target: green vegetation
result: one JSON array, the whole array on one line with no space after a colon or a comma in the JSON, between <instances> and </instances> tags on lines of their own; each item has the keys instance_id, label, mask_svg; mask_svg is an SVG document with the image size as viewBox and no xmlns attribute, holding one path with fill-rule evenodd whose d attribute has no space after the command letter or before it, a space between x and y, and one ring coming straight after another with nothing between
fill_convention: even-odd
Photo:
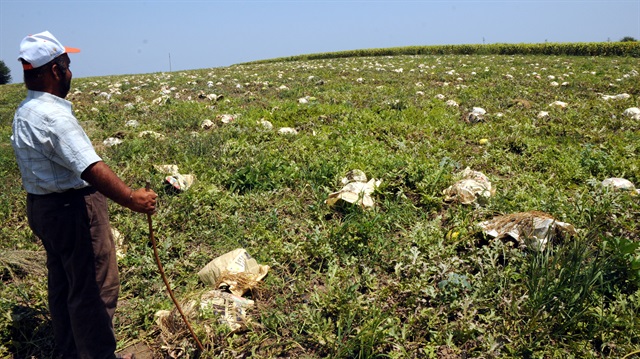
<instances>
[{"instance_id":1,"label":"green vegetation","mask_svg":"<svg viewBox=\"0 0 640 359\"><path fill-rule=\"evenodd\" d=\"M618 42L586 43L552 43L518 44L505 43L487 44L440 45L422 46L411 46L391 48L382 48L351 50L336 52L308 54L272 59L261 60L251 63L266 63L286 61L293 61L370 56L430 55L540 55L563 56L623 56L640 57L640 44L633 37L625 37Z\"/></svg>"},{"instance_id":2,"label":"green vegetation","mask_svg":"<svg viewBox=\"0 0 640 359\"><path fill-rule=\"evenodd\" d=\"M10 83L12 78L10 72L10 70L2 60L0 60L0 85L2 85Z\"/></svg>"},{"instance_id":3,"label":"green vegetation","mask_svg":"<svg viewBox=\"0 0 640 359\"><path fill-rule=\"evenodd\" d=\"M619 41L624 42L637 42L638 40L633 37L627 36L624 37Z\"/></svg>"},{"instance_id":4,"label":"green vegetation","mask_svg":"<svg viewBox=\"0 0 640 359\"><path fill-rule=\"evenodd\" d=\"M640 206L635 192L614 191L599 184L608 177L622 177L640 185L640 122L622 114L626 109L639 106L640 94L637 56L544 56L538 53L511 55L483 54L401 54L392 51L384 56L301 58L182 72L75 79L70 97L77 115L104 160L127 182L142 187L148 178L160 196L160 208L153 221L163 263L178 299L192 299L207 289L196 273L213 259L236 248L244 248L261 264L270 265L269 274L249 297L255 301L247 329L234 333L213 318L195 318L191 322L207 350L202 357L401 358L620 358L640 348ZM20 179L9 141L13 111L24 95L23 84L0 87L0 276L0 356L48 358L52 346L46 303L46 280L41 271L41 245L28 228ZM155 266L144 217L111 204L111 224L124 236L120 258L122 290L115 326L121 348L144 341L161 357L170 349L193 355L196 346L186 335L179 342L165 342L153 314L174 307ZM512 241L485 237L477 225L497 215L540 210L578 229L578 235L553 242L540 252L522 248ZM354 168L383 181L372 196L377 206L367 210L346 204L330 209L323 200L343 186L339 180ZM483 206L444 202L442 192L466 166L486 174L497 191ZM197 181L185 193L164 192L163 176L152 168L159 164L178 164L181 173L195 174ZM487 110L484 120L473 124L464 120L474 106ZM101 142L109 137L120 137L124 143L109 148ZM280 127L296 128L298 135L279 135ZM165 137L138 136L143 131L155 131ZM219 120L225 113L236 117L228 124ZM262 118L273 124L273 130L257 124ZM211 129L200 128L205 119L214 122ZM555 100L567 103L565 108L550 106ZM224 97L216 101L205 97L214 93ZM139 127L124 125L134 119Z\"/></svg>"}]
</instances>

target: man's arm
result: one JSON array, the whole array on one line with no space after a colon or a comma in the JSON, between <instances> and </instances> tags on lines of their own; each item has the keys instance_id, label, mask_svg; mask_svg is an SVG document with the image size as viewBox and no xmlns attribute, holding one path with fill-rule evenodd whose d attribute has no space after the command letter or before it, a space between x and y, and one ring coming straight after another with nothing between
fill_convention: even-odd
<instances>
[{"instance_id":1,"label":"man's arm","mask_svg":"<svg viewBox=\"0 0 640 359\"><path fill-rule=\"evenodd\" d=\"M157 194L152 190L148 190L141 188L135 191L128 187L110 168L107 164L102 161L98 161L87 167L82 173L81 178L89 183L105 196L117 203L134 211L142 213L154 213L155 210Z\"/></svg>"}]
</instances>

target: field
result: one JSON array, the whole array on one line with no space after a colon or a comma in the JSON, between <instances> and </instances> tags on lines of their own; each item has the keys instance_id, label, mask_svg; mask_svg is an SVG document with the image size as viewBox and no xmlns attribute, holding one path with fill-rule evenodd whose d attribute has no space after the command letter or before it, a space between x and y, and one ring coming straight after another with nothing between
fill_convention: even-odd
<instances>
[{"instance_id":1,"label":"field","mask_svg":"<svg viewBox=\"0 0 640 359\"><path fill-rule=\"evenodd\" d=\"M624 178L640 187L640 118L624 115L627 109L640 106L640 70L637 57L478 55L408 55L277 61L180 72L74 79L68 100L103 160L132 187L142 187L148 179L159 196L159 211L152 217L162 263L177 298L186 303L215 288L204 284L196 273L214 258L242 247L260 264L270 266L268 275L244 297L254 300L244 327L235 331L210 313L191 313L191 324L205 347L205 358L499 358L622 358L640 349L640 198L635 190L616 190L601 184L607 178ZM13 112L26 93L22 84L0 86L0 357L49 358L53 346L47 307L44 250L27 225L24 192L9 140ZM157 357L196 358L196 345L177 319L174 332L157 325L155 313L174 308L156 267L145 217L110 203L111 224L122 236L118 245L122 290L115 323L120 348L147 344ZM531 245L532 234L497 239L485 234L478 224L500 215L519 215L542 212L555 220L543 246ZM341 202L329 207L325 200L343 187L342 178L356 168L380 183L371 194L372 208ZM445 201L444 191L455 183L466 167L486 175L494 191L468 204L455 199ZM181 193L169 189L156 165L176 164L181 174L192 174L197 180ZM557 231L556 222L573 225L575 233ZM296 134L279 133L281 128L295 128ZM103 143L107 138L119 139L117 146Z\"/></svg>"}]
</instances>

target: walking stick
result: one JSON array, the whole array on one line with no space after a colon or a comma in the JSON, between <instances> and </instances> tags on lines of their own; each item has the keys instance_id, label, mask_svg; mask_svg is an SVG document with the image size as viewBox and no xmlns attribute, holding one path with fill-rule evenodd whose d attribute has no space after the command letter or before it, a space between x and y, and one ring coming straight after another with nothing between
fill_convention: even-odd
<instances>
[{"instance_id":1,"label":"walking stick","mask_svg":"<svg viewBox=\"0 0 640 359\"><path fill-rule=\"evenodd\" d=\"M203 346L194 332L191 326L174 295L166 276L159 258L156 241L154 235L152 223L151 214L147 212L147 218L149 230L149 236L152 242L154 253L155 260L159 270L162 278L172 300L179 312L184 322L188 328L200 351L203 352L204 350ZM150 183L148 180L146 183L146 190L148 191L150 188Z\"/></svg>"}]
</instances>

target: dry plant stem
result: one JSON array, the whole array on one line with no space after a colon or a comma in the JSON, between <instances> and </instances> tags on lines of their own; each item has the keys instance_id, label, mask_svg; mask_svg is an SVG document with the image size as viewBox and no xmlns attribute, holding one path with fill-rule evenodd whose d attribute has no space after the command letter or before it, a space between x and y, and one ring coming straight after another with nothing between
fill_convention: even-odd
<instances>
[{"instance_id":1,"label":"dry plant stem","mask_svg":"<svg viewBox=\"0 0 640 359\"><path fill-rule=\"evenodd\" d=\"M162 278L171 298L180 314L183 320L188 328L200 351L204 351L203 346L196 335L191 326L174 295L166 276L159 258L156 241L154 235L151 214L147 213L147 218L149 229L149 236L152 242L155 260L159 270ZM150 184L148 181L146 185L147 191L150 187Z\"/></svg>"},{"instance_id":2,"label":"dry plant stem","mask_svg":"<svg viewBox=\"0 0 640 359\"><path fill-rule=\"evenodd\" d=\"M637 350L635 351L627 354L622 358L625 359L632 355L640 353L640 350Z\"/></svg>"}]
</instances>

